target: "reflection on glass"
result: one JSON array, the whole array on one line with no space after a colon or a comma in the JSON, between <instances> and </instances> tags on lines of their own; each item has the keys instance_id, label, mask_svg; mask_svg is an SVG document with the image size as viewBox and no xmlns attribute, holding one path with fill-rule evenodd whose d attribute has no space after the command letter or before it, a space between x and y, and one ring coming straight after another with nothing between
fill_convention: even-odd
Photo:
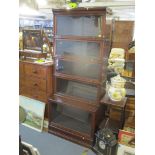
<instances>
[{"instance_id":1,"label":"reflection on glass","mask_svg":"<svg viewBox=\"0 0 155 155\"><path fill-rule=\"evenodd\" d=\"M100 66L99 64L91 64L81 63L73 62L62 60L57 59L55 65L56 63L56 70L57 72L66 74L79 76L89 78L96 79L100 78L97 76L99 76Z\"/></svg>"},{"instance_id":2,"label":"reflection on glass","mask_svg":"<svg viewBox=\"0 0 155 155\"><path fill-rule=\"evenodd\" d=\"M70 56L87 57L99 57L100 51L100 44L97 42L88 42L74 41L60 40L56 40L56 55L66 56Z\"/></svg>"},{"instance_id":3,"label":"reflection on glass","mask_svg":"<svg viewBox=\"0 0 155 155\"><path fill-rule=\"evenodd\" d=\"M78 82L72 81L61 79L58 78L57 81L57 88L56 90L58 93L62 93L66 95L72 96L79 97L83 99L91 101L95 101L97 98L97 87L95 86L84 84Z\"/></svg>"},{"instance_id":4,"label":"reflection on glass","mask_svg":"<svg viewBox=\"0 0 155 155\"><path fill-rule=\"evenodd\" d=\"M57 16L57 35L65 35L82 36L91 36L100 37L101 33L101 16Z\"/></svg>"},{"instance_id":5,"label":"reflection on glass","mask_svg":"<svg viewBox=\"0 0 155 155\"><path fill-rule=\"evenodd\" d=\"M52 120L53 122L58 124L64 127L72 129L77 131L86 133L87 134L91 134L91 114L88 112L84 111L80 109L65 105L61 104L58 104L54 102L53 104L52 102L52 112L51 112L53 116L52 115L53 120Z\"/></svg>"}]
</instances>

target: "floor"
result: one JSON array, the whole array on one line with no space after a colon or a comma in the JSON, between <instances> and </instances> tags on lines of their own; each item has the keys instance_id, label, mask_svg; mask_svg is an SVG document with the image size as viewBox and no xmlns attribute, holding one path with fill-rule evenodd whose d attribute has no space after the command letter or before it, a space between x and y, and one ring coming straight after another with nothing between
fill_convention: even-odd
<instances>
[{"instance_id":1,"label":"floor","mask_svg":"<svg viewBox=\"0 0 155 155\"><path fill-rule=\"evenodd\" d=\"M28 127L24 126L20 124L19 127L19 134L21 135L22 141L32 144L33 146L37 148L40 153L40 155L95 155L95 153L91 151L91 150L76 144L53 135L43 131L44 132L39 132L35 130ZM85 150L88 150L87 154L86 152L85 154Z\"/></svg>"}]
</instances>

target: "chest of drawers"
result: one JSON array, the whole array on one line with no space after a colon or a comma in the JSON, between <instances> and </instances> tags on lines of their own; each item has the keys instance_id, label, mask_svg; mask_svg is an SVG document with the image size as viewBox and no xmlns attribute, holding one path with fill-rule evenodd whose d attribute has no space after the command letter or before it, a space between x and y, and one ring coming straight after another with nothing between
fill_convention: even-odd
<instances>
[{"instance_id":1,"label":"chest of drawers","mask_svg":"<svg viewBox=\"0 0 155 155\"><path fill-rule=\"evenodd\" d=\"M46 104L49 97L52 96L53 89L52 84L52 77L53 67L51 63L47 64L37 64L29 62L24 61L20 61L19 64L19 94L24 96L32 98L43 102ZM47 109L46 112L44 113L47 113Z\"/></svg>"}]
</instances>

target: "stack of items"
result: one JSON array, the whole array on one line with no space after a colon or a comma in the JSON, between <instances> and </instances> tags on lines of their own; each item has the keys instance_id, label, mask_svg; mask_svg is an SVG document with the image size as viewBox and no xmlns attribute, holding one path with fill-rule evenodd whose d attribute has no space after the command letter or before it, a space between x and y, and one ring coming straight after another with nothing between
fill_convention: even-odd
<instances>
[{"instance_id":1,"label":"stack of items","mask_svg":"<svg viewBox=\"0 0 155 155\"><path fill-rule=\"evenodd\" d=\"M134 129L130 128L124 128L124 129L119 131L118 140L118 148L117 153L118 155L127 154L135 155L135 134Z\"/></svg>"},{"instance_id":2,"label":"stack of items","mask_svg":"<svg viewBox=\"0 0 155 155\"><path fill-rule=\"evenodd\" d=\"M109 69L113 69L116 73L121 74L123 72L125 63L125 58L124 60L125 54L125 50L121 48L112 48L111 51L108 61L108 65L109 63L108 67Z\"/></svg>"},{"instance_id":3,"label":"stack of items","mask_svg":"<svg viewBox=\"0 0 155 155\"><path fill-rule=\"evenodd\" d=\"M121 75L118 75L112 78L111 79L111 85L109 87L108 94L111 100L116 101L120 101L125 97L126 93L126 91L124 87L125 87L126 80L123 78L119 76Z\"/></svg>"},{"instance_id":4,"label":"stack of items","mask_svg":"<svg viewBox=\"0 0 155 155\"><path fill-rule=\"evenodd\" d=\"M127 52L126 50L125 58L126 62L124 69L124 70L121 74L122 76L127 77L133 77L134 79L135 75L135 47L130 48Z\"/></svg>"}]
</instances>

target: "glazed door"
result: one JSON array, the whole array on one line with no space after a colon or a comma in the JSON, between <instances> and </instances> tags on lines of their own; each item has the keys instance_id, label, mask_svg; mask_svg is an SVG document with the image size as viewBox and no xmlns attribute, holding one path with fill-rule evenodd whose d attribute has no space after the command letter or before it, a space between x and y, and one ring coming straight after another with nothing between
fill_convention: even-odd
<instances>
[{"instance_id":1,"label":"glazed door","mask_svg":"<svg viewBox=\"0 0 155 155\"><path fill-rule=\"evenodd\" d=\"M51 115L52 113L52 121L60 126L70 129L87 134L87 135L91 135L91 128L92 116L90 112L82 110L82 109L77 108L70 106L66 104L62 104L54 102L52 102Z\"/></svg>"},{"instance_id":2,"label":"glazed door","mask_svg":"<svg viewBox=\"0 0 155 155\"><path fill-rule=\"evenodd\" d=\"M90 15L80 16L76 15L72 16L71 15L67 16L59 15L60 16L56 16L56 35L61 36L74 36L93 37L101 37L102 32L102 16L98 15Z\"/></svg>"},{"instance_id":3,"label":"glazed door","mask_svg":"<svg viewBox=\"0 0 155 155\"><path fill-rule=\"evenodd\" d=\"M99 81L100 76L100 72L101 64L88 63L76 62L75 61L59 59L57 59L59 58L55 59L55 72L57 73L66 74L64 75L69 75L76 78L76 77L83 78L87 78L91 80L91 79L94 80Z\"/></svg>"},{"instance_id":4,"label":"glazed door","mask_svg":"<svg viewBox=\"0 0 155 155\"><path fill-rule=\"evenodd\" d=\"M91 101L96 101L98 97L98 87L94 85L90 85L86 84L71 80L64 79L60 78L56 78L56 92L54 93L64 95L70 97L68 96L83 100L93 102Z\"/></svg>"},{"instance_id":5,"label":"glazed door","mask_svg":"<svg viewBox=\"0 0 155 155\"><path fill-rule=\"evenodd\" d=\"M64 57L74 57L82 59L86 59L93 60L100 59L101 55L101 42L97 41L92 41L78 40L62 39L56 39L55 42L55 46L54 50L55 56Z\"/></svg>"}]
</instances>

